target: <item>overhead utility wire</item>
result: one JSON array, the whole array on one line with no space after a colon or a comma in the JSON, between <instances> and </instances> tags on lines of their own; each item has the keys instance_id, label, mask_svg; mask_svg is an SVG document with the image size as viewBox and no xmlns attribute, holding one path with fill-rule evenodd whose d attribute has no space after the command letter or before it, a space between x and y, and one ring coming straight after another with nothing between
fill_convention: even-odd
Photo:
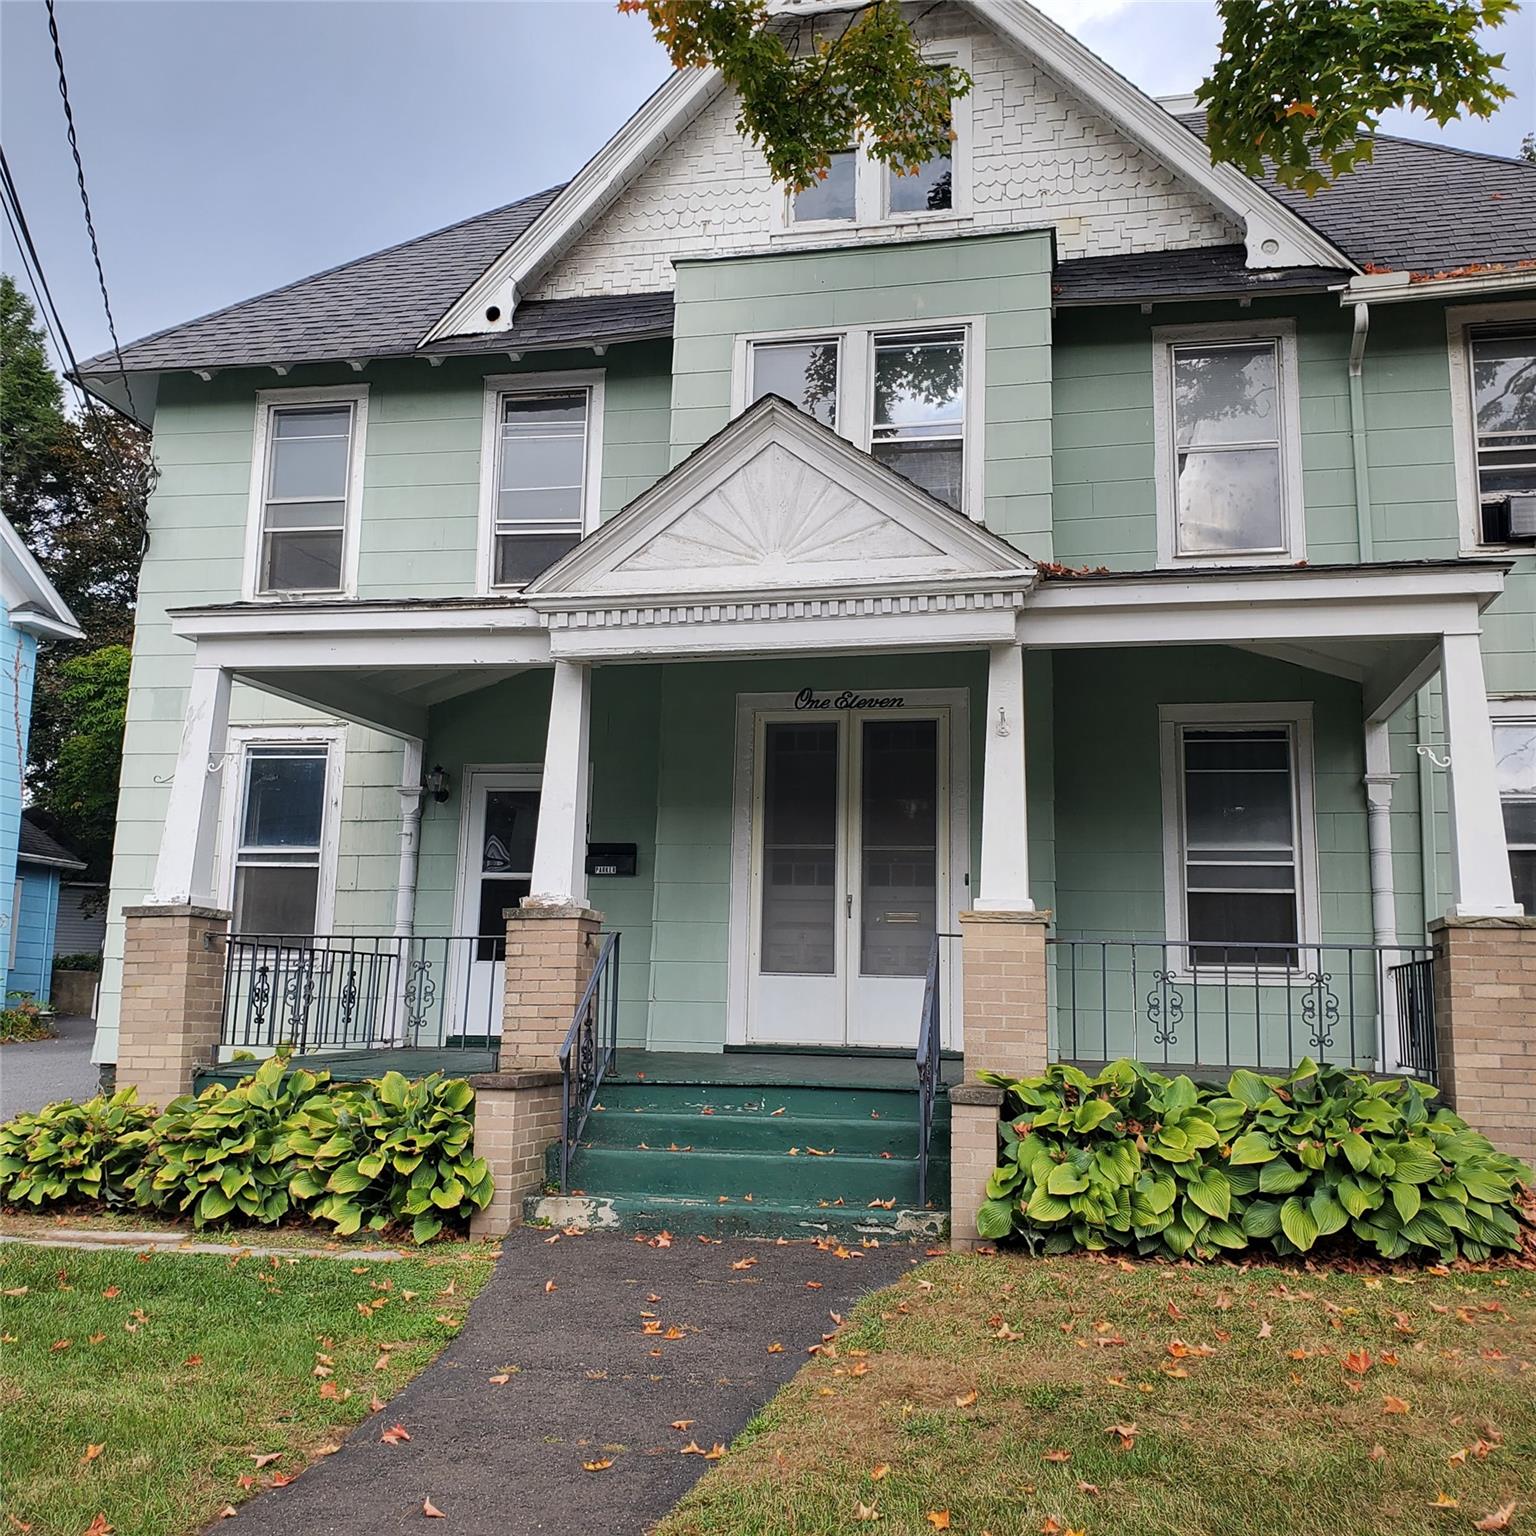
<instances>
[{"instance_id":1,"label":"overhead utility wire","mask_svg":"<svg viewBox=\"0 0 1536 1536\"><path fill-rule=\"evenodd\" d=\"M49 29L58 76L58 85L67 127L67 136L76 171L78 187L93 260L115 358L129 406L134 402L117 334L88 193L69 91L56 15L55 0L46 0Z\"/></svg>"}]
</instances>

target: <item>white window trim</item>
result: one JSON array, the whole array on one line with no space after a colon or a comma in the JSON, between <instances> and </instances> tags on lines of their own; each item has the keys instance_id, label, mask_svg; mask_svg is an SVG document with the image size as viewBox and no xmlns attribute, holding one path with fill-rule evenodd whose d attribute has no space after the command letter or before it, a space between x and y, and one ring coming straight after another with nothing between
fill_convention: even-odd
<instances>
[{"instance_id":1,"label":"white window trim","mask_svg":"<svg viewBox=\"0 0 1536 1536\"><path fill-rule=\"evenodd\" d=\"M1293 564L1306 558L1305 507L1300 419L1299 367L1294 320L1271 319L1200 325L1157 327L1152 330L1154 431L1156 481L1158 564L1162 567ZM1282 517L1288 545L1281 551L1253 553L1178 554L1177 549L1177 466L1174 438L1172 372L1172 349L1182 344L1221 341L1273 341L1277 343L1281 415L1280 434Z\"/></svg>"},{"instance_id":2,"label":"white window trim","mask_svg":"<svg viewBox=\"0 0 1536 1536\"><path fill-rule=\"evenodd\" d=\"M758 344L813 340L840 341L840 350L836 413L838 435L867 453L872 451L875 341L877 337L959 330L965 333L965 374L966 408L963 440L965 461L962 514L978 524L985 520L985 316L977 315L947 317L926 315L916 319L846 327L826 326L737 335L732 353L731 417L739 416L750 403L751 348Z\"/></svg>"},{"instance_id":3,"label":"white window trim","mask_svg":"<svg viewBox=\"0 0 1536 1536\"><path fill-rule=\"evenodd\" d=\"M242 593L246 601L288 603L337 596L356 596L360 521L363 489L369 385L357 385L257 390ZM353 418L345 502L341 587L332 591L260 591L262 527L265 503L271 416L275 408L344 402L353 404Z\"/></svg>"},{"instance_id":4,"label":"white window trim","mask_svg":"<svg viewBox=\"0 0 1536 1536\"><path fill-rule=\"evenodd\" d=\"M1532 546L1527 543L1486 543L1481 540L1481 507L1477 461L1476 432L1470 353L1470 333L1473 328L1504 324L1520 325L1536 322L1536 302L1451 306L1446 309L1447 338L1460 551L1462 555L1531 554Z\"/></svg>"},{"instance_id":5,"label":"white window trim","mask_svg":"<svg viewBox=\"0 0 1536 1536\"><path fill-rule=\"evenodd\" d=\"M819 243L840 232L901 229L910 226L927 228L971 221L972 102L977 90L969 94L951 102L951 126L954 133L950 154L952 165L951 208L940 210L891 213L888 206L889 167L869 153L865 143L855 145L855 198L853 219L796 220L792 214L793 192L781 186L772 202L770 237L777 241L800 235L813 236ZM967 39L922 44L923 59L935 64L952 64L970 73L972 64L971 44Z\"/></svg>"},{"instance_id":6,"label":"white window trim","mask_svg":"<svg viewBox=\"0 0 1536 1536\"><path fill-rule=\"evenodd\" d=\"M1296 820L1298 935L1303 970L1307 969L1305 947L1322 943L1316 827L1312 702L1306 701L1270 703L1172 704L1159 705L1160 759L1164 869L1165 937L1179 946L1188 942L1185 896L1185 838L1180 736L1185 727L1234 726L1248 728L1287 728L1291 734L1293 750L1293 810ZM1170 969L1189 980L1188 953L1178 948L1170 958ZM1284 967L1260 967L1260 974L1286 975Z\"/></svg>"},{"instance_id":7,"label":"white window trim","mask_svg":"<svg viewBox=\"0 0 1536 1536\"><path fill-rule=\"evenodd\" d=\"M221 906L232 913L240 819L244 802L249 752L252 747L324 747L327 754L315 927L316 938L331 934L334 923L345 764L346 726L238 726L229 729L221 793L217 889Z\"/></svg>"},{"instance_id":8,"label":"white window trim","mask_svg":"<svg viewBox=\"0 0 1536 1536\"><path fill-rule=\"evenodd\" d=\"M599 526L603 443L605 369L591 369L486 375L484 380L476 570L476 594L484 596L521 590L522 584L499 586L493 582L496 494L502 401L510 396L540 394L556 390L586 390L588 394L588 416L580 533L584 537Z\"/></svg>"},{"instance_id":9,"label":"white window trim","mask_svg":"<svg viewBox=\"0 0 1536 1536\"><path fill-rule=\"evenodd\" d=\"M1490 720L1495 729L1501 725L1536 725L1536 695L1526 696L1512 695L1489 699ZM1533 797L1525 795L1519 795L1522 801ZM1509 848L1507 832L1505 837L1506 849ZM1505 797L1500 795L1501 805Z\"/></svg>"}]
</instances>

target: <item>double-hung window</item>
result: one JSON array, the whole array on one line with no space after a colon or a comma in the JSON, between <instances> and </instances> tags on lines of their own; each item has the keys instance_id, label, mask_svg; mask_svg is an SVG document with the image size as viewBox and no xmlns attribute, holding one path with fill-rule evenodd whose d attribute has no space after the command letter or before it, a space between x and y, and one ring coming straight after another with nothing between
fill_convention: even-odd
<instances>
[{"instance_id":1,"label":"double-hung window","mask_svg":"<svg viewBox=\"0 0 1536 1536\"><path fill-rule=\"evenodd\" d=\"M1494 727L1495 759L1515 897L1528 915L1536 914L1536 717L1523 720L1495 720Z\"/></svg>"},{"instance_id":2,"label":"double-hung window","mask_svg":"<svg viewBox=\"0 0 1536 1536\"><path fill-rule=\"evenodd\" d=\"M956 510L979 513L980 491L969 484L980 458L976 437L979 415L968 388L973 340L979 321L930 329L909 330L862 327L831 334L748 340L745 345L738 403L742 408L767 394L776 394L868 451L881 462Z\"/></svg>"},{"instance_id":3,"label":"double-hung window","mask_svg":"<svg viewBox=\"0 0 1536 1536\"><path fill-rule=\"evenodd\" d=\"M510 377L487 379L485 457L482 482L482 570L485 588L520 588L573 549L594 520L597 479L600 469L601 373Z\"/></svg>"},{"instance_id":4,"label":"double-hung window","mask_svg":"<svg viewBox=\"0 0 1536 1536\"><path fill-rule=\"evenodd\" d=\"M240 798L235 817L233 896L233 928L237 934L284 939L313 938L318 924L327 818L330 749L325 742L248 743L241 758Z\"/></svg>"},{"instance_id":5,"label":"double-hung window","mask_svg":"<svg viewBox=\"0 0 1536 1536\"><path fill-rule=\"evenodd\" d=\"M258 394L258 418L253 469L249 595L255 597L292 594L315 595L349 591L361 486L362 442L366 416L366 391L362 389L267 391Z\"/></svg>"},{"instance_id":6,"label":"double-hung window","mask_svg":"<svg viewBox=\"0 0 1536 1536\"><path fill-rule=\"evenodd\" d=\"M1473 329L1468 337L1474 421L1480 541L1490 544L1536 541L1536 325L1513 328Z\"/></svg>"},{"instance_id":7,"label":"double-hung window","mask_svg":"<svg viewBox=\"0 0 1536 1536\"><path fill-rule=\"evenodd\" d=\"M1269 719L1258 708L1163 707L1165 832L1170 937L1185 941L1190 965L1296 968L1316 902L1311 893L1313 867L1310 784L1304 778L1310 763L1308 720L1303 706L1284 706Z\"/></svg>"},{"instance_id":8,"label":"double-hung window","mask_svg":"<svg viewBox=\"0 0 1536 1536\"><path fill-rule=\"evenodd\" d=\"M1300 478L1299 405L1293 329L1281 321L1264 333L1250 327L1164 328L1154 332L1154 404L1157 416L1159 547L1163 564L1301 559L1304 518Z\"/></svg>"}]
</instances>

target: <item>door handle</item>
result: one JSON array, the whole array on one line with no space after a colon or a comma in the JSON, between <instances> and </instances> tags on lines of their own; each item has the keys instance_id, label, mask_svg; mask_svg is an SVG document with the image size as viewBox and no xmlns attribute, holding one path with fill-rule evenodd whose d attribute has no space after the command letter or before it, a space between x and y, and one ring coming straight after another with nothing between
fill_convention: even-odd
<instances>
[{"instance_id":1,"label":"door handle","mask_svg":"<svg viewBox=\"0 0 1536 1536\"><path fill-rule=\"evenodd\" d=\"M852 893L848 893L845 898L845 912L847 917L851 919L853 912L853 897Z\"/></svg>"}]
</instances>

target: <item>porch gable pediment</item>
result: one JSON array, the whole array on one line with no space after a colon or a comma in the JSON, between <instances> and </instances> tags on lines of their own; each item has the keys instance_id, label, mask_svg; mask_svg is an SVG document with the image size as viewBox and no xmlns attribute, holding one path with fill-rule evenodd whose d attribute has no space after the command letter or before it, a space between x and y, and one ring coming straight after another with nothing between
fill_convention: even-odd
<instances>
[{"instance_id":1,"label":"porch gable pediment","mask_svg":"<svg viewBox=\"0 0 1536 1536\"><path fill-rule=\"evenodd\" d=\"M526 595L535 608L557 607L566 599L690 597L845 591L849 587L902 581L951 583L968 577L1032 579L1034 570L1025 556L886 468L786 402L768 396L753 406L531 584Z\"/></svg>"}]
</instances>

